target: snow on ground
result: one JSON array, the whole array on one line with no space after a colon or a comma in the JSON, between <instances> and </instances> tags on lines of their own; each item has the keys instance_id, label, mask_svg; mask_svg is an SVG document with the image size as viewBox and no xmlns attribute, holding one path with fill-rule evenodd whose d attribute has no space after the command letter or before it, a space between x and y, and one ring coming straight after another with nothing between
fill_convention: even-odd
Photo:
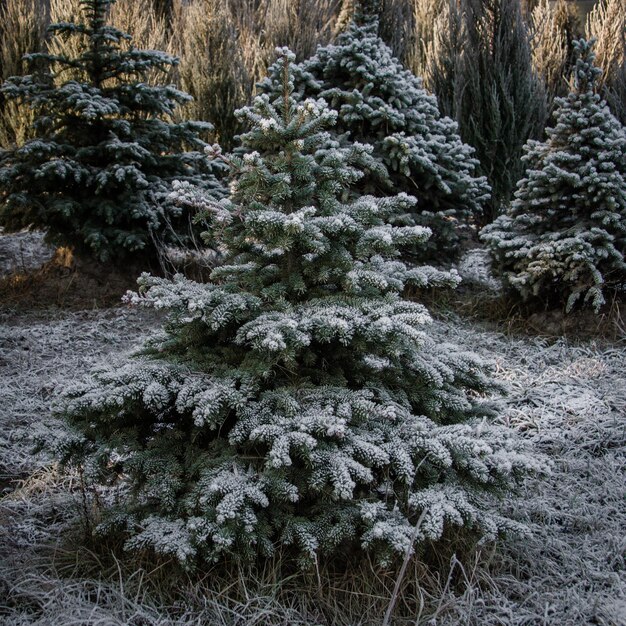
<instances>
[{"instance_id":1,"label":"snow on ground","mask_svg":"<svg viewBox=\"0 0 626 626\"><path fill-rule=\"evenodd\" d=\"M542 624L560 626L591 624L621 626L626 624L625 532L626 406L626 346L619 344L548 342L539 338L511 337L458 320L436 322L433 329L445 340L456 341L495 359L498 377L511 385L504 419L553 459L554 467L549 479L530 479L520 495L504 503L510 513L532 526L532 538L504 540L490 558L465 573L466 586L454 592L448 587L430 609L431 624L522 625ZM70 479L58 477L47 458L30 456L28 437L37 423L50 422L49 407L55 386L81 375L98 360L116 357L159 325L157 320L147 312L122 308L15 318L9 311L0 318L0 374L3 392L0 398L0 472L6 494L0 505L0 594L8 597L3 624L127 624L140 617L140 624L184 623L170 619L146 598L124 597L124 581L103 586L97 582L64 576L44 565L42 559L61 538L80 503ZM192 608L187 623L195 623ZM24 479L16 489L15 479Z\"/></svg>"},{"instance_id":2,"label":"snow on ground","mask_svg":"<svg viewBox=\"0 0 626 626\"><path fill-rule=\"evenodd\" d=\"M596 624L607 626L625 626L626 619L626 345L591 342L570 343L562 339L555 342L521 336L511 337L458 322L445 325L439 322L439 330L453 340L478 350L496 360L498 377L510 386L505 420L533 442L554 463L550 478L527 480L520 495L507 501L507 512L529 524L533 532L529 539L504 541L487 568L469 573L466 593L448 601L444 624L466 623L484 626L551 624L561 626Z\"/></svg>"}]
</instances>

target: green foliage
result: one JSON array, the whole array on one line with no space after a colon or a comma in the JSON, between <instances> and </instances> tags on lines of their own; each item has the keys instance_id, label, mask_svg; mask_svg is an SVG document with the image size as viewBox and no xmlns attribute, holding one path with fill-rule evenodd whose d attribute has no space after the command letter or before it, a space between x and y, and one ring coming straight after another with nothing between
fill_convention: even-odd
<instances>
[{"instance_id":1,"label":"green foliage","mask_svg":"<svg viewBox=\"0 0 626 626\"><path fill-rule=\"evenodd\" d=\"M508 204L523 170L521 159L523 146L529 137L538 137L545 120L546 106L542 85L532 68L528 29L521 12L519 0L466 0L464 12L466 34L463 49L463 58L458 71L460 81L457 92L457 118L463 139L475 148L481 164L481 172L486 175L492 188L492 197L485 218L489 222Z\"/></svg>"},{"instance_id":2,"label":"green foliage","mask_svg":"<svg viewBox=\"0 0 626 626\"><path fill-rule=\"evenodd\" d=\"M489 187L485 179L474 175L478 162L473 156L473 150L461 141L456 123L449 118L440 116L436 98L428 94L422 85L422 81L403 67L378 35L378 2L360 2L353 20L333 45L319 47L315 55L300 64L295 75L296 88L301 97L323 97L339 115L333 133L344 142L357 141L373 145L373 156L384 166L359 184L361 191L384 196L402 191L415 195L418 200L417 210L412 210L411 219L431 228L433 234L428 243L411 252L421 258L453 257L459 251L458 230L459 223L467 223L481 213L483 203L489 198ZM270 68L270 76L260 84L261 90L274 96L280 94L282 78L280 63Z\"/></svg>"},{"instance_id":3,"label":"green foliage","mask_svg":"<svg viewBox=\"0 0 626 626\"><path fill-rule=\"evenodd\" d=\"M165 73L178 61L163 52L138 50L131 46L131 36L106 24L110 0L82 0L83 23L65 22L52 25L49 31L54 40L74 40L80 43L77 54L69 56L62 49L57 53L35 53L27 57L36 73L9 79L1 89L5 98L33 111L35 119L33 126L34 138L0 154L0 223L8 229L39 228L46 230L50 242L75 247L76 253L120 263L132 256L154 259L163 240L184 239L189 219L169 198L172 180L187 180L219 192L219 187L204 156L198 151L185 152L187 148L197 149L205 146L197 134L210 128L207 124L198 122L171 123L171 117L177 106L188 101L190 97L171 86L147 83L147 76L157 71Z\"/></svg>"},{"instance_id":4,"label":"green foliage","mask_svg":"<svg viewBox=\"0 0 626 626\"><path fill-rule=\"evenodd\" d=\"M429 84L444 105L444 110L451 113L458 122L462 139L475 148L480 164L479 172L487 177L492 190L483 215L483 222L492 221L509 201L523 170L521 159L523 144L531 137L539 137L546 115L546 103L543 85L532 66L528 27L522 13L519 0L464 0L459 3L452 1L439 17L439 31L430 50L427 76Z\"/></svg>"},{"instance_id":5,"label":"green foliage","mask_svg":"<svg viewBox=\"0 0 626 626\"><path fill-rule=\"evenodd\" d=\"M623 289L626 277L626 132L597 93L597 83L601 72L594 64L593 41L580 40L574 43L577 59L573 77L573 92L566 98L557 98L556 125L546 130L548 138L545 142L530 141L525 148L525 175L520 182L511 209L482 231L482 237L490 247L496 266L508 284L523 296L564 300L569 311L582 296L597 311L605 301L603 292L608 288Z\"/></svg>"},{"instance_id":6,"label":"green foliage","mask_svg":"<svg viewBox=\"0 0 626 626\"><path fill-rule=\"evenodd\" d=\"M514 525L485 506L484 493L508 487L512 478L535 466L509 431L487 422L495 407L483 395L496 388L478 356L434 341L428 332L429 314L423 305L400 298L405 286L455 285L459 277L428 267L407 268L398 258L400 246L419 245L429 237L423 226L389 226L389 217L414 205L415 199L404 194L382 198L352 195L351 188L364 176L358 165L372 149L360 144L341 146L324 130L338 118L323 100L297 100L291 92L291 52L282 50L283 97L273 102L264 94L237 114L251 129L241 138L247 153L227 159L233 176L230 199L204 202L213 237L219 232L226 258L207 284L142 276L139 293L127 296L131 303L170 311L163 336L154 340L143 354L120 368L102 370L67 391L64 412L74 433L56 444L65 464L82 464L87 481L101 487L101 497L110 504L97 533L122 532L128 549L151 549L191 565L196 561L269 556L281 545L307 564L354 549L365 549L386 564L422 542L439 539L447 528L466 527L489 537ZM181 202L189 202L190 186L180 185Z\"/></svg>"}]
</instances>

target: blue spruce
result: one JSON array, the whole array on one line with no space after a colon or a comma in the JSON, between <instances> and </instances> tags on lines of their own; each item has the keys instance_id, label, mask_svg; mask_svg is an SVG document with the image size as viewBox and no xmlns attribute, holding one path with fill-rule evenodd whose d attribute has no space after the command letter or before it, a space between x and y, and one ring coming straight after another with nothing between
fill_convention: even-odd
<instances>
[{"instance_id":1,"label":"blue spruce","mask_svg":"<svg viewBox=\"0 0 626 626\"><path fill-rule=\"evenodd\" d=\"M408 216L396 216L400 222L408 223L413 220L432 229L432 235L428 242L412 252L419 258L451 258L459 253L459 228L477 220L491 195L486 178L475 175L479 164L472 148L461 140L456 122L440 114L436 98L425 90L420 79L405 69L379 35L379 0L362 0L357 6L354 18L334 44L319 47L314 55L294 68L296 91L302 97L324 98L338 114L332 133L346 142L356 141L370 144L374 147L373 156L383 167L357 184L361 191L379 196L392 195L402 191L414 195L418 202ZM262 92L279 96L281 89L280 66L272 66L269 71L269 77L260 84Z\"/></svg>"},{"instance_id":2,"label":"blue spruce","mask_svg":"<svg viewBox=\"0 0 626 626\"><path fill-rule=\"evenodd\" d=\"M169 198L173 180L189 181L219 195L221 188L201 150L205 144L200 136L211 130L210 124L196 122L173 123L172 118L178 106L191 98L170 85L158 84L154 75L164 77L178 61L164 52L140 50L133 47L129 35L106 24L107 13L112 0L81 0L83 21L53 24L49 34L56 39L78 39L81 43L78 55L42 53L29 55L28 60L35 71L30 75L10 78L1 89L6 99L31 108L35 113L34 139L0 153L0 223L8 230L27 228L44 229L51 243L73 247L79 256L92 256L101 261L124 263L130 258L154 260L163 244L184 242L190 231L189 216Z\"/></svg>"},{"instance_id":3,"label":"blue spruce","mask_svg":"<svg viewBox=\"0 0 626 626\"><path fill-rule=\"evenodd\" d=\"M438 540L447 529L460 528L490 537L515 525L486 506L484 493L507 489L514 478L536 466L508 430L490 424L493 406L484 396L496 388L480 357L434 339L429 329L430 315L423 305L401 299L405 285L437 287L457 283L457 276L427 267L409 268L398 259L402 247L424 245L429 233L423 226L389 226L389 216L412 208L416 200L405 194L380 198L349 193L364 175L357 165L372 148L364 145L336 146L328 132L338 115L321 100L294 98L289 67L294 56L282 49L283 98L273 102L264 94L237 114L251 129L242 138L246 155L223 158L232 170L231 197L204 203L213 236L219 235L226 260L203 285L178 276L171 280L142 275L139 292L128 296L130 303L170 312L163 334L123 367L103 368L66 392L63 412L71 429L56 445L65 465L82 465L87 483L107 488L109 505L96 532L122 534L126 548L174 556L187 565L226 558L255 559L286 549L306 564L322 558L364 549L386 564L425 542ZM185 185L179 190L184 202L190 201Z\"/></svg>"},{"instance_id":4,"label":"blue spruce","mask_svg":"<svg viewBox=\"0 0 626 626\"><path fill-rule=\"evenodd\" d=\"M581 299L598 311L605 302L605 292L623 290L626 278L626 132L597 92L597 81L601 72L594 64L593 41L574 41L577 58L573 74L573 89L567 98L556 98L555 127L546 129L547 139L543 142L530 140L525 147L524 163L526 169L510 209L482 231L481 236L490 248L496 270L503 276L505 283L526 299L539 299L554 303L564 303L568 312Z\"/></svg>"}]
</instances>

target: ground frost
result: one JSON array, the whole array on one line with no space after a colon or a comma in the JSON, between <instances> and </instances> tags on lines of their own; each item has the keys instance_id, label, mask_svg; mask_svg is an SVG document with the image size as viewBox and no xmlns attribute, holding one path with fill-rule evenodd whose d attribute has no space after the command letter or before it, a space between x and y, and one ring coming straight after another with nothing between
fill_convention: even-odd
<instances>
[{"instance_id":1,"label":"ground frost","mask_svg":"<svg viewBox=\"0 0 626 626\"><path fill-rule=\"evenodd\" d=\"M549 478L528 480L520 494L506 501L507 512L530 525L531 538L505 540L473 567L464 564L461 586L444 585L426 611L424 624L441 625L466 624L480 626L580 625L623 626L626 622L625 530L626 410L626 347L619 343L553 341L502 334L457 319L435 322L433 330L445 341L455 341L494 359L498 377L510 387L502 420L516 428L553 461ZM158 327L158 320L144 311L117 309L18 317L8 310L0 318L0 375L4 387L0 400L0 478L5 494L0 505L0 593L9 599L0 609L6 624L195 624L219 616L219 623L314 624L313 619L292 607L273 607L271 599L234 610L194 601L175 617L147 595L126 594L123 576L116 581L83 580L45 564L81 507L74 479L59 476L49 458L31 456L29 438L39 424L50 423L49 407L57 386L84 373L97 361L114 358ZM378 623L372 616L360 616L362 623Z\"/></svg>"}]
</instances>

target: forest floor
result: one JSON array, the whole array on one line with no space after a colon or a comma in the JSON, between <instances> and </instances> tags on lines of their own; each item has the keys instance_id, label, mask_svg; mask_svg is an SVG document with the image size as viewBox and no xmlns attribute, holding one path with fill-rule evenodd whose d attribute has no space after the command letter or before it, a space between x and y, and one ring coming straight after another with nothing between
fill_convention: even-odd
<instances>
[{"instance_id":1,"label":"forest floor","mask_svg":"<svg viewBox=\"0 0 626 626\"><path fill-rule=\"evenodd\" d=\"M420 585L411 619L397 618L394 624L501 626L543 625L566 626L626 626L626 342L622 339L546 337L503 331L503 326L461 317L450 311L438 314L431 331L446 341L457 342L493 360L496 376L509 387L502 419L552 461L550 475L527 479L518 492L497 505L509 515L528 524L529 537L503 539L477 553L452 560L446 570ZM121 359L160 325L158 315L121 306L51 306L31 298L0 301L0 623L10 625L167 625L182 624L335 625L381 624L389 597L368 598L353 590L354 601L332 603L333 589L288 594L278 581L274 587L238 580L232 589L217 588L209 578L188 579L176 589L164 591L169 572L141 561L131 566L121 558L106 559L93 546L81 545L77 525L83 505L78 477L61 475L48 457L31 453L33 435L45 428L63 428L51 417L50 406L62 385L83 375L98 361ZM53 254L36 235L0 236L0 274L34 271ZM407 616L406 602L400 601L397 614Z\"/></svg>"}]
</instances>

